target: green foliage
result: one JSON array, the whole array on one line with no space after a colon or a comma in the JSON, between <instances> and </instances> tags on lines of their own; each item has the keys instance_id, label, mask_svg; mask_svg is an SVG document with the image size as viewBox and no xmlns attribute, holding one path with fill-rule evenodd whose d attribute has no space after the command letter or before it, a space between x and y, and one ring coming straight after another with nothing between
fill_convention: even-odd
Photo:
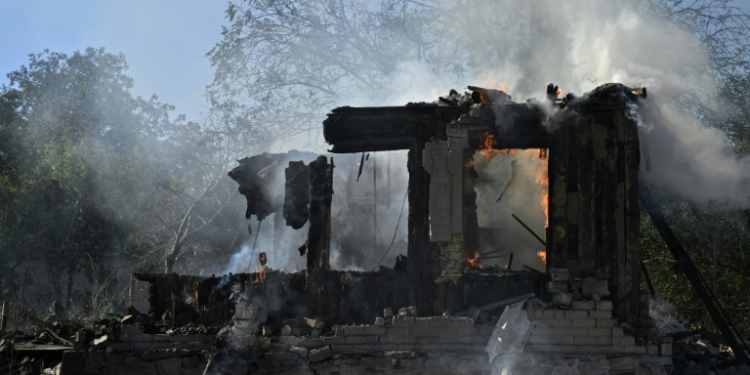
<instances>
[{"instance_id":1,"label":"green foliage","mask_svg":"<svg viewBox=\"0 0 750 375\"><path fill-rule=\"evenodd\" d=\"M692 259L709 288L713 291L733 323L745 335L750 335L750 279L746 276L750 270L750 230L747 225L746 218L740 212L724 207L712 206L708 207L691 204L677 197L662 192L655 196L670 226ZM714 326L701 301L687 279L680 271L680 267L653 226L647 214L643 213L641 219L641 253L657 293L657 297L670 303L691 323L712 329Z\"/></svg>"},{"instance_id":2,"label":"green foliage","mask_svg":"<svg viewBox=\"0 0 750 375\"><path fill-rule=\"evenodd\" d=\"M185 248L202 248L206 251L227 246L227 235L234 227L216 228L212 219L219 218L215 224L224 224L241 216L238 212L225 209L238 202L226 174L231 149L224 149L233 134L212 124L202 125L168 117L172 107L159 101L155 96L147 100L131 95L133 80L125 74L127 66L124 56L110 54L101 49L89 49L69 55L51 52L31 55L29 64L9 74L10 86L0 90L0 248L0 258L19 264L33 262L38 266L34 276L3 277L2 297L28 298L19 294L28 280L49 285L41 290L40 301L58 300L69 307L85 304L98 311L104 297L117 295L117 276L128 276L135 268L150 269L161 267L170 247L179 242ZM91 286L87 296L78 295L74 287L76 275L85 275ZM10 269L0 269L0 273L11 274ZM185 228L182 236L177 234L179 228Z\"/></svg>"}]
</instances>

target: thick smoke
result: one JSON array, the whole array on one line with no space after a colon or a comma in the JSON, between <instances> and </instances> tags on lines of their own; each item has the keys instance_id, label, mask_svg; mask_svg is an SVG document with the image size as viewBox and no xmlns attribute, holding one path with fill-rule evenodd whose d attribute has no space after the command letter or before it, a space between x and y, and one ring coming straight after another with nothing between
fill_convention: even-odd
<instances>
[{"instance_id":1,"label":"thick smoke","mask_svg":"<svg viewBox=\"0 0 750 375\"><path fill-rule=\"evenodd\" d=\"M564 92L584 93L603 83L618 82L634 87L646 86L650 97L643 102L641 139L650 154L648 166L641 164L644 180L701 203L715 200L746 206L750 203L745 192L750 172L748 161L731 155L726 135L718 130L705 128L695 114L684 106L687 96L698 99L700 106L714 110L721 104L716 101L717 83L709 72L710 62L704 50L695 38L664 20L648 14L644 2L597 1L589 0L559 2L550 0L528 2L504 1L473 1L469 3L445 3L450 16L445 16L445 33L457 36L457 45L466 51L459 57L466 59L474 80L503 82L516 100L531 97L542 98L548 82L558 84Z\"/></svg>"},{"instance_id":2,"label":"thick smoke","mask_svg":"<svg viewBox=\"0 0 750 375\"><path fill-rule=\"evenodd\" d=\"M716 201L746 206L750 203L744 191L750 174L749 161L730 155L727 136L719 130L704 127L696 114L686 107L686 98L698 99L699 106L710 109L720 108L721 104L717 99L717 83L710 71L711 62L699 42L688 33L649 12L649 4L642 1L606 1L584 0L563 2L548 0L525 2L510 0L480 0L476 1L439 1L440 16L429 32L441 35L438 44L441 51L430 58L395 62L383 88L341 93L334 105L369 106L402 105L408 102L433 101L451 88L461 89L470 84L506 90L518 103L530 98L544 98L547 84L554 81L566 93L583 94L606 82L618 82L633 87L648 87L649 97L642 101L639 119L643 152L641 172L646 181L701 203ZM364 267L371 259L347 259L337 251L347 251L334 239L334 262L338 268ZM285 147L302 147L323 153L327 147L319 136L315 142L287 142ZM535 212L528 212L530 224L542 232L542 218L534 203ZM395 227L396 211L381 216L382 227ZM518 198L510 194L500 203L525 207ZM404 163L393 167L392 175L407 177ZM344 225L335 227L334 232L355 231L350 222L343 220ZM348 189L364 188L364 184L349 184ZM520 229L515 234L524 238L528 234ZM372 242L369 234L361 243ZM519 227L511 218L510 227ZM532 237L527 245L536 246ZM450 70L453 63L461 68Z\"/></svg>"}]
</instances>

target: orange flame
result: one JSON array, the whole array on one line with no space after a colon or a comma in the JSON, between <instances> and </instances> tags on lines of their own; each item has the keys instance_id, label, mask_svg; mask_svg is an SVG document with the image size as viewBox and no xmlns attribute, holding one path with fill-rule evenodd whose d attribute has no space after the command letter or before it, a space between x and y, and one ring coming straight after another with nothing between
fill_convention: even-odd
<instances>
[{"instance_id":1,"label":"orange flame","mask_svg":"<svg viewBox=\"0 0 750 375\"><path fill-rule=\"evenodd\" d=\"M480 138L481 144L478 150L482 155L488 158L491 158L496 155L506 153L512 155L517 153L517 149L496 149L497 143L496 138L494 134L488 131L481 135Z\"/></svg>"},{"instance_id":2,"label":"orange flame","mask_svg":"<svg viewBox=\"0 0 750 375\"><path fill-rule=\"evenodd\" d=\"M481 264L479 262L479 251L475 251L473 257L470 257L468 251L464 250L463 251L464 262L468 265L473 268L480 269L484 269L485 267Z\"/></svg>"},{"instance_id":3,"label":"orange flame","mask_svg":"<svg viewBox=\"0 0 750 375\"><path fill-rule=\"evenodd\" d=\"M267 265L257 266L258 265L255 266L256 272L253 282L253 287L257 289L260 283L261 283L265 282L266 278Z\"/></svg>"},{"instance_id":4,"label":"orange flame","mask_svg":"<svg viewBox=\"0 0 750 375\"><path fill-rule=\"evenodd\" d=\"M471 160L467 162L464 166L464 167L468 169L476 167L475 166L475 165L474 161L471 161Z\"/></svg>"},{"instance_id":5,"label":"orange flame","mask_svg":"<svg viewBox=\"0 0 750 375\"><path fill-rule=\"evenodd\" d=\"M541 258L543 262L547 263L547 256L546 251L537 251L537 256Z\"/></svg>"},{"instance_id":6,"label":"orange flame","mask_svg":"<svg viewBox=\"0 0 750 375\"><path fill-rule=\"evenodd\" d=\"M549 207L549 193L548 191L549 187L548 164L544 162L537 172L535 180L537 183L541 184L541 192L539 198L541 206L545 214L546 220L545 227L548 227L549 223L549 215L548 211ZM539 154L541 160L546 160L547 154L547 149L540 149Z\"/></svg>"}]
</instances>

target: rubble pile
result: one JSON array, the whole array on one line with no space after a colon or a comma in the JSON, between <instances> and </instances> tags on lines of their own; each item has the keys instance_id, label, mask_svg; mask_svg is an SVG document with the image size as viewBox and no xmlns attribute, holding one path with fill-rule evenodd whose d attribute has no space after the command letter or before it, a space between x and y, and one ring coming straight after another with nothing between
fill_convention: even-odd
<instances>
[{"instance_id":1,"label":"rubble pile","mask_svg":"<svg viewBox=\"0 0 750 375\"><path fill-rule=\"evenodd\" d=\"M702 330L680 332L672 334L673 344L673 357L675 373L687 375L708 374L716 375L743 374L750 374L750 365L738 363L731 349L725 344L723 339L720 335Z\"/></svg>"},{"instance_id":2,"label":"rubble pile","mask_svg":"<svg viewBox=\"0 0 750 375\"><path fill-rule=\"evenodd\" d=\"M389 307L370 325L336 326L326 333L318 334L325 325L317 319L306 319L290 320L279 330L266 324L257 335L243 335L231 330L223 341L229 349L236 350L244 344L247 348L248 357L247 367L240 373L267 374L354 374L371 373L392 374L397 373L420 374L488 374L490 369L484 349L494 325L484 324L475 324L470 317L416 317L416 310L413 306L400 309L395 315ZM215 368L223 368L220 363Z\"/></svg>"}]
</instances>

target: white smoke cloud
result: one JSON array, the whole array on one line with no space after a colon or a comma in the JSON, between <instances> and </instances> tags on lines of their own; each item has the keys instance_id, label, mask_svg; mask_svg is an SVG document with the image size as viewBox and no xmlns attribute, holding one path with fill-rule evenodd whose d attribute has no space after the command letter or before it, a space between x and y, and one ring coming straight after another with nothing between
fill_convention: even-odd
<instances>
[{"instance_id":1,"label":"white smoke cloud","mask_svg":"<svg viewBox=\"0 0 750 375\"><path fill-rule=\"evenodd\" d=\"M704 128L695 115L680 109L681 101L687 93L698 97L703 107L715 109L721 104L716 99L717 83L709 72L710 61L705 51L694 37L663 20L647 13L643 2L578 0L565 2L546 0L529 2L480 0L468 2L445 2L444 32L457 37L459 45L468 51L462 55L476 83L497 81L505 83L509 92L517 101L530 97L541 98L548 83L554 82L565 92L581 94L607 82L618 82L633 87L646 86L650 97L643 102L642 117L645 125L640 137L650 150L650 171L641 163L642 177L647 181L701 203L713 200L745 206L750 204L746 190L750 174L750 161L730 155L727 136L720 130Z\"/></svg>"}]
</instances>

